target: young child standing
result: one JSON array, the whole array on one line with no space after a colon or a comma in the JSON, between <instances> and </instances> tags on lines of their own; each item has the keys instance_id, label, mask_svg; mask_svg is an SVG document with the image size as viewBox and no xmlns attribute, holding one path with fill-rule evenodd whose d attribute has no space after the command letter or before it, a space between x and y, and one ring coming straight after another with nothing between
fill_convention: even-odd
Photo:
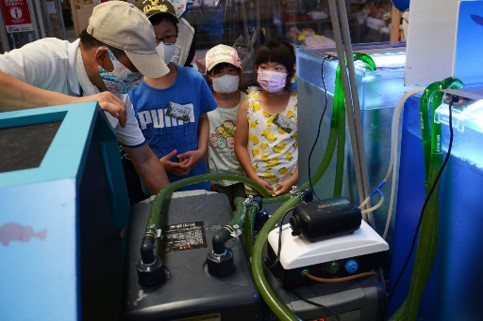
<instances>
[{"instance_id":1,"label":"young child standing","mask_svg":"<svg viewBox=\"0 0 483 321\"><path fill-rule=\"evenodd\" d=\"M228 173L232 174L245 175L235 154L234 147L234 141L237 122L237 115L240 104L247 97L246 94L239 89L240 80L242 69L241 61L236 50L232 47L226 45L220 44L208 50L205 56L205 61L207 77L212 86L213 91L213 95L218 105L218 108L208 113L208 117L210 125L208 152L209 171L212 173ZM233 209L234 209L234 197L246 197L243 183L231 181L217 181L212 184L212 190L225 194L228 198Z\"/></svg>"},{"instance_id":2,"label":"young child standing","mask_svg":"<svg viewBox=\"0 0 483 321\"><path fill-rule=\"evenodd\" d=\"M262 89L249 94L247 99L240 106L237 119L237 129L235 137L235 152L241 165L247 176L257 182L273 195L281 195L290 191L298 182L298 170L297 161L298 157L297 124L297 98L296 91L290 92L291 81L295 74L295 53L292 45L280 40L271 40L260 46L257 51L255 63L257 74L257 81ZM252 194L257 193L246 185L247 193Z\"/></svg>"},{"instance_id":3,"label":"young child standing","mask_svg":"<svg viewBox=\"0 0 483 321\"><path fill-rule=\"evenodd\" d=\"M209 125L207 113L216 108L216 102L206 81L202 74L193 68L180 66L170 61L175 51L178 32L178 19L173 5L168 0L159 0L156 5L152 5L151 1L138 0L135 5L143 11L152 23L158 44L158 51L168 65L169 73L159 78L144 78L144 82L129 93L134 106L141 130L147 141L166 169L170 182L207 173L206 156L207 150ZM202 182L179 189L184 190L201 189L210 190L211 186L210 182Z\"/></svg>"}]
</instances>

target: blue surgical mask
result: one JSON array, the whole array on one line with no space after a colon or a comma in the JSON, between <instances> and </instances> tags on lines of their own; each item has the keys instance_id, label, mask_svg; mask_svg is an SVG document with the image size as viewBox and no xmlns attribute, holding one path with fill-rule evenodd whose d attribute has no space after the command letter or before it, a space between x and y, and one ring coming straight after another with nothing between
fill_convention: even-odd
<instances>
[{"instance_id":1,"label":"blue surgical mask","mask_svg":"<svg viewBox=\"0 0 483 321\"><path fill-rule=\"evenodd\" d=\"M139 72L132 72L120 62L115 56L110 49L106 47L101 47L106 49L113 65L114 69L110 72L99 66L100 75L108 91L117 94L126 94L132 89L136 87L143 82L143 75Z\"/></svg>"}]
</instances>

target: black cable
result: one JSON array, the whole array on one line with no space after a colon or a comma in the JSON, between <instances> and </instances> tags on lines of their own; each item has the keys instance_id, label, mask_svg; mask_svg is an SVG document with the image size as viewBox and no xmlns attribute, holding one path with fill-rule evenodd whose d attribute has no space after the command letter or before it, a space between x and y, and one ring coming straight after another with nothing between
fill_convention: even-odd
<instances>
[{"instance_id":1,"label":"black cable","mask_svg":"<svg viewBox=\"0 0 483 321\"><path fill-rule=\"evenodd\" d=\"M300 299L305 302L310 304L321 308L327 311L333 316L335 317L337 321L340 321L340 319L337 313L333 310L330 308L322 304L320 304L318 303L305 298L299 292L294 289L292 289L291 292Z\"/></svg>"},{"instance_id":2,"label":"black cable","mask_svg":"<svg viewBox=\"0 0 483 321\"><path fill-rule=\"evenodd\" d=\"M387 300L387 305L388 307L395 292L396 288L400 281L408 265L414 251L416 241L418 237L425 209L441 177L443 171L449 159L451 152L453 141L452 113L453 100L450 100L449 107L449 126L450 136L449 141L448 150L442 165L434 181L428 194L427 195L422 209L420 215L412 241L410 250L406 258L402 269L399 274L392 288Z\"/></svg>"},{"instance_id":3,"label":"black cable","mask_svg":"<svg viewBox=\"0 0 483 321\"><path fill-rule=\"evenodd\" d=\"M271 261L268 257L266 258L265 262L269 268L274 268L279 261L279 260L281 253L282 242L283 222L286 216L290 211L287 211L282 217L279 223L279 230L278 245L277 254L275 260Z\"/></svg>"},{"instance_id":4,"label":"black cable","mask_svg":"<svg viewBox=\"0 0 483 321\"><path fill-rule=\"evenodd\" d=\"M323 84L324 96L324 104L322 113L320 118L319 121L317 133L315 140L311 148L308 159L308 178L310 187L313 192L314 195L319 201L320 199L316 193L315 189L313 187L311 171L311 162L312 154L318 141L320 134L322 122L327 109L328 102L327 89L324 74L324 70L325 62L332 56L326 55L322 63L321 70L321 79Z\"/></svg>"}]
</instances>

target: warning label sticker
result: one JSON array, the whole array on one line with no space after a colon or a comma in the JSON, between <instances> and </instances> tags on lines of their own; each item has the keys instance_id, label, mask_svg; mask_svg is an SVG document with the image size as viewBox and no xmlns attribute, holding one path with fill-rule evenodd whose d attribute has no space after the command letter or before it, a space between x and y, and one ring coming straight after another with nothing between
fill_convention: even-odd
<instances>
[{"instance_id":1,"label":"warning label sticker","mask_svg":"<svg viewBox=\"0 0 483 321\"><path fill-rule=\"evenodd\" d=\"M189 222L185 223L182 223L170 225L166 227L163 231L163 237L165 241L165 251L181 251L203 247L207 247L207 244L205 230L203 222Z\"/></svg>"}]
</instances>

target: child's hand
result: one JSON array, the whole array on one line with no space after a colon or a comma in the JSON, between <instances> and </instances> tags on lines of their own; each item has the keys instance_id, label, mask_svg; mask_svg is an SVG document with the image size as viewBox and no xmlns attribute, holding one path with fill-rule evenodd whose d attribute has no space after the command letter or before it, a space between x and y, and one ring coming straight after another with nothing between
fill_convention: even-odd
<instances>
[{"instance_id":1,"label":"child's hand","mask_svg":"<svg viewBox=\"0 0 483 321\"><path fill-rule=\"evenodd\" d=\"M277 195L277 196L285 194L291 191L292 187L292 184L286 180L287 181L283 181L275 186L274 191L275 189L275 195Z\"/></svg>"},{"instance_id":2,"label":"child's hand","mask_svg":"<svg viewBox=\"0 0 483 321\"><path fill-rule=\"evenodd\" d=\"M267 182L265 180L258 177L254 179L254 181L261 185L269 194L273 196L274 192L273 187Z\"/></svg>"},{"instance_id":3,"label":"child's hand","mask_svg":"<svg viewBox=\"0 0 483 321\"><path fill-rule=\"evenodd\" d=\"M172 174L176 176L183 176L190 172L189 171L186 173L187 169L186 165L182 162L175 162L171 161L172 158L177 155L177 150L173 150L173 151L161 158L160 157L160 161L163 165L166 170L166 172Z\"/></svg>"},{"instance_id":4,"label":"child's hand","mask_svg":"<svg viewBox=\"0 0 483 321\"><path fill-rule=\"evenodd\" d=\"M193 151L188 151L184 153L177 156L179 163L186 172L187 173L183 175L186 175L202 160L205 155L204 155L203 151L199 150L191 150Z\"/></svg>"}]
</instances>

